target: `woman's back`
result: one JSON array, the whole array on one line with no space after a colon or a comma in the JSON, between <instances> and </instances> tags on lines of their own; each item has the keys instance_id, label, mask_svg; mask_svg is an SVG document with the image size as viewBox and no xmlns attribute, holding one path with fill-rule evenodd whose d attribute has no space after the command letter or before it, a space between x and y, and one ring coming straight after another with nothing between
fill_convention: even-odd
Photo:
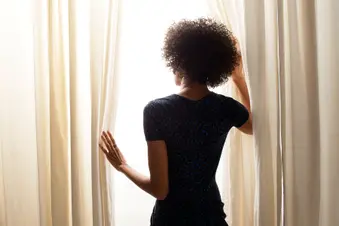
<instances>
[{"instance_id":1,"label":"woman's back","mask_svg":"<svg viewBox=\"0 0 339 226\"><path fill-rule=\"evenodd\" d=\"M201 18L193 21L184 20L171 26L165 36L163 54L167 66L173 71L175 84L180 86L180 95L173 95L152 101L144 108L144 130L148 148L148 160L150 177L145 177L128 165L110 133L103 133L102 137L105 147L100 145L107 158L115 168L123 173L140 188L157 199L151 219L151 226L226 226L225 215L219 191L215 179L215 175L227 134L233 125L246 134L252 134L252 118L250 112L250 102L247 86L244 78L240 55L236 40L224 24L208 19ZM213 88L221 85L227 81L230 76L239 91L244 105L230 98L210 92L208 88Z\"/></svg>"},{"instance_id":2,"label":"woman's back","mask_svg":"<svg viewBox=\"0 0 339 226\"><path fill-rule=\"evenodd\" d=\"M218 188L215 179L216 172L226 137L230 129L234 126L240 126L246 122L249 115L247 110L238 102L230 98L210 92L207 96L197 101L188 99L178 95L173 95L152 101L145 107L144 114L144 125L145 135L147 140L164 140L167 147L168 162L169 192L165 200L157 201L152 216L153 225L226 225L224 220L225 216ZM170 222L180 218L180 222Z\"/></svg>"}]
</instances>

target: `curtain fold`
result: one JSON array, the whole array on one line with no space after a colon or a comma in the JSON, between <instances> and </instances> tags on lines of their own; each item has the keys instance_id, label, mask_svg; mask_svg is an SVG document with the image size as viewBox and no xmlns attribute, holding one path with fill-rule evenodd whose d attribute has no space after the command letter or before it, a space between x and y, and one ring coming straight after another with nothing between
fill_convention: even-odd
<instances>
[{"instance_id":1,"label":"curtain fold","mask_svg":"<svg viewBox=\"0 0 339 226\"><path fill-rule=\"evenodd\" d=\"M11 33L7 40L12 49L8 48L8 68L15 68L15 63L20 70L12 71L10 76L0 78L7 88L1 90L1 102L7 110L1 118L0 159L0 226L15 226L19 225L36 226L109 226L114 225L112 178L111 169L98 149L98 143L101 129L113 130L115 126L116 96L118 80L115 74L118 39L119 16L120 5L118 0L35 0L27 3L18 10L19 1L15 0L9 11L14 17L19 16L15 25L6 27ZM107 98L114 96L113 100Z\"/></svg>"},{"instance_id":2,"label":"curtain fold","mask_svg":"<svg viewBox=\"0 0 339 226\"><path fill-rule=\"evenodd\" d=\"M231 199L229 205L230 225L280 225L281 217L281 193L282 189L281 172L281 155L279 143L280 139L280 128L279 101L278 58L273 56L278 56L277 10L277 3L273 1L246 1L220 0L211 2L214 13L213 15L228 25L238 38L242 52L245 74L250 88L254 127L254 137L248 137L235 130L231 131L228 149L229 153L229 159L227 163L230 170L229 190ZM240 100L237 91L234 87L231 94L234 98Z\"/></svg>"},{"instance_id":3,"label":"curtain fold","mask_svg":"<svg viewBox=\"0 0 339 226\"><path fill-rule=\"evenodd\" d=\"M227 214L227 221L229 225L246 226L252 226L254 223L254 211L256 208L254 204L255 184L255 152L254 148L253 137L246 135L235 129L231 129L229 136L225 146L225 156L223 166L225 173L223 180L223 197L225 201L225 210ZM247 80L247 61L245 47L245 31L244 26L243 1L223 0L208 1L211 16L226 24L238 39L243 57L244 71ZM228 85L221 88L221 92L225 95L231 96L240 102L240 95L238 91L230 81Z\"/></svg>"},{"instance_id":4,"label":"curtain fold","mask_svg":"<svg viewBox=\"0 0 339 226\"><path fill-rule=\"evenodd\" d=\"M114 208L113 175L105 160L98 150L98 139L102 129L115 130L119 88L119 80L117 76L120 28L120 0L40 0L28 1L12 0L6 2L5 7L0 6L0 23L3 31L0 44L0 58L2 63L0 69L0 102L3 107L0 112L0 226L114 226ZM236 130L231 131L226 145L225 172L222 191L230 226L332 226L339 225L339 197L336 193L339 186L339 125L336 118L339 113L339 43L338 0L273 0L209 0L210 15L227 24L238 38L242 52L245 72L250 88L254 126L254 138L242 134ZM222 92L239 100L239 95L230 82L231 89L223 87Z\"/></svg>"},{"instance_id":5,"label":"curtain fold","mask_svg":"<svg viewBox=\"0 0 339 226\"><path fill-rule=\"evenodd\" d=\"M319 225L320 177L320 147L318 90L316 40L315 14L314 1L309 1L309 3L305 3L294 1L285 1L280 3L280 20L281 53L280 51L281 61L282 111L282 143L284 159L285 199L285 223L288 225Z\"/></svg>"},{"instance_id":6,"label":"curtain fold","mask_svg":"<svg viewBox=\"0 0 339 226\"><path fill-rule=\"evenodd\" d=\"M338 96L339 83L338 76L339 72L338 61L339 46L336 41L339 36L339 27L336 22L339 18L335 12L339 9L338 1L303 1L289 0L287 1L279 1L280 11L280 45L282 93L282 135L284 160L285 200L285 225L291 225L330 226L339 224L339 217L335 210L339 208L339 198L333 191L339 187L338 173L339 147L337 136L339 134L338 123L333 123L339 111L339 101Z\"/></svg>"},{"instance_id":7,"label":"curtain fold","mask_svg":"<svg viewBox=\"0 0 339 226\"><path fill-rule=\"evenodd\" d=\"M103 117L112 118L116 107L115 99L109 103L106 96L114 96L115 90L112 89L110 84L117 81L114 77L114 70L115 64L114 60L116 40L117 33L112 33L118 26L118 18L119 2L106 0L98 1L90 1L66 0L64 1L50 1L45 15L49 17L38 21L49 21L45 30L37 30L43 34L47 31L48 46L41 46L40 42L36 43L41 49L48 48L48 55L50 96L49 100L50 116L50 128L51 150L50 156L51 166L51 217L53 225L113 225L113 218L112 191L111 186L112 174L103 157L98 151L98 141L101 130L105 127L110 129L114 128L114 116L111 123L106 121ZM37 74L36 81L46 78L46 74ZM37 95L37 105L44 101L39 99L42 95ZM42 5L44 1L40 1L36 5ZM45 123L38 117L40 124ZM44 59L36 58L37 62ZM40 62L41 66L46 62ZM47 162L43 160L41 164Z\"/></svg>"},{"instance_id":8,"label":"curtain fold","mask_svg":"<svg viewBox=\"0 0 339 226\"><path fill-rule=\"evenodd\" d=\"M335 123L339 110L339 67L338 63L339 55L339 44L337 41L339 38L339 15L337 14L339 7L339 2L334 0L328 0L320 1L315 1L316 9L317 45L317 60L318 80L319 105L320 127L320 148L321 152L320 161L320 208L319 225L324 226L339 225L339 216L337 211L339 208L339 197L337 193L339 186L339 141L338 137L339 133L339 129L338 122Z\"/></svg>"},{"instance_id":9,"label":"curtain fold","mask_svg":"<svg viewBox=\"0 0 339 226\"><path fill-rule=\"evenodd\" d=\"M338 126L334 122L339 108L338 93L338 64L334 63L338 60L339 47L335 41L339 33L339 28L336 22L337 17L334 11L339 8L338 2L332 0L322 1L300 1L292 0L284 1L244 0L244 25L246 39L244 43L251 91L255 137L256 160L255 225L305 225L330 226L339 224L339 218L333 211L338 208L338 200L333 191L339 186L337 176L339 172L338 164L338 140L334 137L339 133ZM233 8L230 2L227 7Z\"/></svg>"},{"instance_id":10,"label":"curtain fold","mask_svg":"<svg viewBox=\"0 0 339 226\"><path fill-rule=\"evenodd\" d=\"M38 209L39 203L37 173L36 130L35 126L34 85L34 73L31 18L30 8L31 6L29 1L19 2L19 0L15 0L7 2L0 2L0 24L1 28L0 57L0 102L1 106L0 115L0 166L0 225L39 225L39 213Z\"/></svg>"},{"instance_id":11,"label":"curtain fold","mask_svg":"<svg viewBox=\"0 0 339 226\"><path fill-rule=\"evenodd\" d=\"M255 220L254 225L262 226L265 225L270 226L281 225L281 219L282 179L281 166L280 129L280 109L279 74L278 22L277 17L278 8L276 1L270 1L258 0L256 1L244 0L244 13L246 40L245 42L249 75L249 83L251 88L254 130L256 157L255 166L256 170L255 213Z\"/></svg>"}]
</instances>

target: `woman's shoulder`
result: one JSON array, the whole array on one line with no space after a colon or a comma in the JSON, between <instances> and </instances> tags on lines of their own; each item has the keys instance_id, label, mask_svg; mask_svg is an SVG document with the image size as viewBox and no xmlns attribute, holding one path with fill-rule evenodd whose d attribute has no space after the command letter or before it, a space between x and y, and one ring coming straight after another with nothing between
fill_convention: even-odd
<instances>
[{"instance_id":1,"label":"woman's shoulder","mask_svg":"<svg viewBox=\"0 0 339 226\"><path fill-rule=\"evenodd\" d=\"M218 105L220 104L224 105L233 104L231 103L237 101L231 97L224 95L225 94L215 93L213 91L213 95L210 96L213 98L214 98L214 103Z\"/></svg>"},{"instance_id":2,"label":"woman's shoulder","mask_svg":"<svg viewBox=\"0 0 339 226\"><path fill-rule=\"evenodd\" d=\"M239 108L243 108L242 104L237 100L229 96L228 96L221 94L216 94L216 98L218 99L215 104L219 106L220 108L225 109L225 111L229 112L233 112L233 110L237 110Z\"/></svg>"},{"instance_id":3,"label":"woman's shoulder","mask_svg":"<svg viewBox=\"0 0 339 226\"><path fill-rule=\"evenodd\" d=\"M174 104L176 97L175 99L175 94L173 94L168 96L155 99L152 100L147 103L144 108L144 112L155 112L164 110Z\"/></svg>"},{"instance_id":4,"label":"woman's shoulder","mask_svg":"<svg viewBox=\"0 0 339 226\"><path fill-rule=\"evenodd\" d=\"M238 101L233 98L232 97L221 94L216 94L216 95L219 99L220 100L224 103L227 104L232 104L238 102Z\"/></svg>"}]
</instances>

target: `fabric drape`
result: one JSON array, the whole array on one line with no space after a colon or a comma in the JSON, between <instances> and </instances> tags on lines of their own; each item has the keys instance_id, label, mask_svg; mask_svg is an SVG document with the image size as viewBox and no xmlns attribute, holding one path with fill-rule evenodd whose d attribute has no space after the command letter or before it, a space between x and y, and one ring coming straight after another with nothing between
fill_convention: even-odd
<instances>
[{"instance_id":1,"label":"fabric drape","mask_svg":"<svg viewBox=\"0 0 339 226\"><path fill-rule=\"evenodd\" d=\"M335 115L338 111L338 67L336 63L339 51L339 47L335 40L339 33L339 28L336 22L338 16L334 13L339 7L338 2L333 0L319 1L298 1L294 0L282 1L247 0L241 1L225 1L217 2L217 9L224 7L228 17L219 13L215 14L225 22L232 24L231 17L236 25L231 28L239 37L248 71L248 76L251 93L254 126L255 164L255 200L253 208L254 216L254 225L309 225L326 226L339 225L338 216L334 213L338 206L338 200L333 192L338 186L338 140L334 137L339 133ZM245 41L241 40L241 35L236 33L239 28L244 30ZM235 4L244 5L238 10L234 10ZM234 215L230 209L232 219Z\"/></svg>"},{"instance_id":2,"label":"fabric drape","mask_svg":"<svg viewBox=\"0 0 339 226\"><path fill-rule=\"evenodd\" d=\"M118 40L119 0L52 0L36 0L27 3L23 9L9 8L10 13L21 14L12 30L21 36L16 43L11 40L14 49L8 54L14 56L8 60L11 65L17 64L20 70L2 78L8 88L0 91L2 96L6 95L5 101L6 117L10 119L17 116L17 120L1 121L1 164L0 182L1 196L0 224L4 226L29 225L39 226L89 226L114 225L114 217L111 169L102 155L98 152L98 142L101 129L114 129L117 95L117 79L115 75ZM20 3L14 0L14 6Z\"/></svg>"},{"instance_id":3,"label":"fabric drape","mask_svg":"<svg viewBox=\"0 0 339 226\"><path fill-rule=\"evenodd\" d=\"M254 209L256 208L254 204L255 185L255 153L253 141L253 137L243 134L238 129L232 129L229 133L224 152L225 157L223 160L222 165L225 173L222 179L223 185L223 197L225 201L225 210L227 214L227 221L229 225L250 226L254 224ZM247 61L245 47L245 34L243 14L243 1L221 0L208 1L211 16L226 24L238 39L242 51L244 67L244 72L247 79ZM221 93L230 96L239 101L240 101L240 95L233 83L230 80L227 85L221 88Z\"/></svg>"},{"instance_id":4,"label":"fabric drape","mask_svg":"<svg viewBox=\"0 0 339 226\"><path fill-rule=\"evenodd\" d=\"M279 71L278 25L277 14L278 10L276 1L254 1L244 0L244 19L246 38L245 43L246 47L248 72L249 72L249 84L251 89L255 146L256 156L255 169L256 167L255 217L254 225L260 226L264 225L271 226L280 225L281 221L282 178L281 169L280 124L281 111L280 104Z\"/></svg>"},{"instance_id":5,"label":"fabric drape","mask_svg":"<svg viewBox=\"0 0 339 226\"><path fill-rule=\"evenodd\" d=\"M281 74L282 130L282 148L284 160L284 170L285 192L284 198L285 208L285 225L297 225L326 226L339 225L339 218L337 212L339 205L339 199L335 192L339 186L338 174L339 148L338 138L339 128L336 119L339 109L339 67L337 63L339 54L339 46L337 42L339 35L338 16L335 12L339 9L339 2L334 0L316 1L303 1L290 0L286 1L279 1L279 26Z\"/></svg>"}]
</instances>

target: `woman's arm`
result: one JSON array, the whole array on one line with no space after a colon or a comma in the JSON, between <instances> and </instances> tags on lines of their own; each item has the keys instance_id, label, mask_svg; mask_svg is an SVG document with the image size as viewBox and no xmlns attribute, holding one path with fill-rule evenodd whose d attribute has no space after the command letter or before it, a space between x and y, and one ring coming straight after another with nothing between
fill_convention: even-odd
<instances>
[{"instance_id":1,"label":"woman's arm","mask_svg":"<svg viewBox=\"0 0 339 226\"><path fill-rule=\"evenodd\" d=\"M232 78L233 82L239 91L240 95L240 99L241 103L245 106L249 113L249 117L247 122L245 124L238 128L241 131L245 133L250 135L253 134L252 115L251 109L250 98L248 89L245 78L242 59L240 54L239 63L239 64L232 74ZM240 48L238 43L236 40L236 45L239 51L240 52Z\"/></svg>"},{"instance_id":2,"label":"woman's arm","mask_svg":"<svg viewBox=\"0 0 339 226\"><path fill-rule=\"evenodd\" d=\"M159 200L165 199L168 193L168 170L167 149L164 141L152 141L148 143L148 161L150 173L150 177L147 177L139 173L132 168L126 164L126 165L122 166L120 171L123 173L133 182L139 187Z\"/></svg>"},{"instance_id":3,"label":"woman's arm","mask_svg":"<svg viewBox=\"0 0 339 226\"><path fill-rule=\"evenodd\" d=\"M112 135L108 132L103 132L102 139L105 144L106 148L101 145L100 146L107 158L110 162L117 170L121 172L135 184L140 188L146 192L153 196L159 200L165 199L168 193L168 177L167 154L167 149L164 141L156 141L148 142L148 155L149 163L150 177L145 176L135 170L127 164L122 154L116 144Z\"/></svg>"},{"instance_id":4,"label":"woman's arm","mask_svg":"<svg viewBox=\"0 0 339 226\"><path fill-rule=\"evenodd\" d=\"M244 77L237 77L239 76L234 77L232 76L234 84L238 88L240 95L241 103L245 106L249 113L249 117L246 123L242 125L242 126L238 128L239 130L246 134L252 135L253 133L252 115L250 101L249 93L246 82Z\"/></svg>"}]
</instances>

